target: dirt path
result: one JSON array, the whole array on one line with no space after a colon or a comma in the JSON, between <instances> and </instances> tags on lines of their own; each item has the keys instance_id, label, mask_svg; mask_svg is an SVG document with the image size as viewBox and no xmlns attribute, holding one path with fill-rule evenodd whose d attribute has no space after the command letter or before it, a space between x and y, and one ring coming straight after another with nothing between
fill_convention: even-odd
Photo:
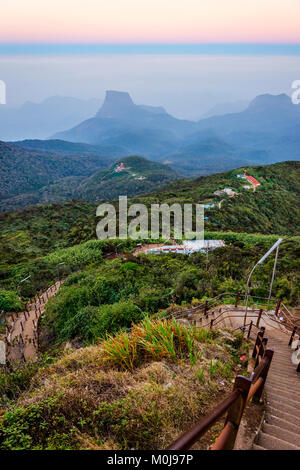
<instances>
[{"instance_id":1,"label":"dirt path","mask_svg":"<svg viewBox=\"0 0 300 470\"><path fill-rule=\"evenodd\" d=\"M33 361L37 359L38 347L38 319L45 311L46 304L51 297L55 296L64 281L57 281L54 285L50 286L42 295L36 298L34 302L27 304L26 311L13 314L8 321L6 336L6 358L8 362L13 362L33 360ZM143 252L145 252L150 248L163 246L162 242L161 244L146 244L136 247L133 253L136 256ZM124 253L111 253L104 257L107 259L112 259L124 256Z\"/></svg>"},{"instance_id":2,"label":"dirt path","mask_svg":"<svg viewBox=\"0 0 300 470\"><path fill-rule=\"evenodd\" d=\"M14 362L24 360L36 360L38 349L38 339L37 326L39 317L44 313L46 304L51 297L55 296L63 281L57 281L54 285L50 286L46 291L33 302L27 304L26 311L13 315L8 323L6 335L7 355L7 362Z\"/></svg>"}]
</instances>

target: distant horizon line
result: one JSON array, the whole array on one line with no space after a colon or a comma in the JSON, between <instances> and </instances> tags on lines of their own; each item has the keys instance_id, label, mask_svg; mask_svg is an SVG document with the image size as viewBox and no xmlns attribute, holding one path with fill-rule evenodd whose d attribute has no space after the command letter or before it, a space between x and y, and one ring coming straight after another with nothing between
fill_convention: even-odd
<instances>
[{"instance_id":1,"label":"distant horizon line","mask_svg":"<svg viewBox=\"0 0 300 470\"><path fill-rule=\"evenodd\" d=\"M0 42L0 55L38 55L42 54L50 55L55 54L59 55L104 54L117 54L115 55L131 54L176 55L262 55L300 55L300 43L177 43L83 43L12 43Z\"/></svg>"}]
</instances>

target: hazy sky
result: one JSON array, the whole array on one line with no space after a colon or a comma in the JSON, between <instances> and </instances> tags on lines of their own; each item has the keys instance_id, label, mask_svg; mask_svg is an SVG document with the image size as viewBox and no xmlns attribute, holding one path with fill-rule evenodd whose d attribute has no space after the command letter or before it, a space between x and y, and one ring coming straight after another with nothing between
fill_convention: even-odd
<instances>
[{"instance_id":1,"label":"hazy sky","mask_svg":"<svg viewBox=\"0 0 300 470\"><path fill-rule=\"evenodd\" d=\"M259 93L291 93L291 84L293 80L300 79L300 56L276 56L186 55L106 55L92 56L53 56L0 56L0 78L7 83L7 105L17 105L27 100L40 101L52 95L74 96L81 98L103 98L106 88L130 92L134 101L139 104L163 105L170 112L179 117L196 118L219 102L251 99Z\"/></svg>"},{"instance_id":2,"label":"hazy sky","mask_svg":"<svg viewBox=\"0 0 300 470\"><path fill-rule=\"evenodd\" d=\"M300 42L300 0L294 0L1 0L0 29L0 42L161 42L292 42Z\"/></svg>"},{"instance_id":3,"label":"hazy sky","mask_svg":"<svg viewBox=\"0 0 300 470\"><path fill-rule=\"evenodd\" d=\"M52 95L72 96L82 98L103 98L106 89L129 91L136 103L140 103L165 106L169 112L179 117L196 118L220 101L250 100L259 93L291 93L291 82L300 78L300 0L0 0L0 80L5 81L7 88L7 106L17 106L28 100L38 102Z\"/></svg>"}]
</instances>

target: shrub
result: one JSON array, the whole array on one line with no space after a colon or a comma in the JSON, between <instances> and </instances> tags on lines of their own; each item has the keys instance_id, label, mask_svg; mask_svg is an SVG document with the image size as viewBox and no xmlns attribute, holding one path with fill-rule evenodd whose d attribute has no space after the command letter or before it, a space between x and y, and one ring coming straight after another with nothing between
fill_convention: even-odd
<instances>
[{"instance_id":1,"label":"shrub","mask_svg":"<svg viewBox=\"0 0 300 470\"><path fill-rule=\"evenodd\" d=\"M200 342L205 340L209 342L212 335L210 331L201 329L188 328L178 323L173 318L171 321L165 320L155 320L145 319L138 325L133 326L130 334L124 333L116 337L109 337L108 341L103 344L104 357L104 361L119 368L132 369L140 364L149 360L153 360L157 361L165 359L173 361L187 356L194 365L196 352L195 345L195 340Z\"/></svg>"},{"instance_id":2,"label":"shrub","mask_svg":"<svg viewBox=\"0 0 300 470\"><path fill-rule=\"evenodd\" d=\"M0 289L0 311L2 310L5 312L17 311L21 311L23 308L23 304L16 292L10 290Z\"/></svg>"},{"instance_id":3,"label":"shrub","mask_svg":"<svg viewBox=\"0 0 300 470\"><path fill-rule=\"evenodd\" d=\"M131 302L122 301L112 305L101 305L100 307L88 306L82 308L75 314L69 317L57 332L58 341L60 342L70 340L76 337L80 338L84 341L89 343L93 342L98 338L104 338L107 333L113 333L125 328L129 328L133 322L137 322L141 320L144 315L140 308Z\"/></svg>"}]
</instances>

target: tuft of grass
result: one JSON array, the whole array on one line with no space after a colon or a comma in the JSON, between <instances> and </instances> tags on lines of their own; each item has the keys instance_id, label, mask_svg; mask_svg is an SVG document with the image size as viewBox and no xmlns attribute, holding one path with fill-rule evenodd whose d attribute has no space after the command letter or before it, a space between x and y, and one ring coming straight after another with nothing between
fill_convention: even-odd
<instances>
[{"instance_id":1,"label":"tuft of grass","mask_svg":"<svg viewBox=\"0 0 300 470\"><path fill-rule=\"evenodd\" d=\"M204 376L205 370L205 366L201 366L203 367L199 367L198 375L198 379L200 382L204 382Z\"/></svg>"},{"instance_id":2,"label":"tuft of grass","mask_svg":"<svg viewBox=\"0 0 300 470\"><path fill-rule=\"evenodd\" d=\"M169 320L160 319L154 320L147 318L138 325L133 325L132 329L130 333L122 333L116 337L109 337L107 341L103 343L103 360L110 365L116 366L120 369L127 369L132 371L134 367L150 360L154 360L159 361L165 359L173 362L188 357L192 366L197 363L197 352L196 343L205 339L210 340L212 334L208 331L200 331L193 328L188 328L179 323L175 319Z\"/></svg>"},{"instance_id":3,"label":"tuft of grass","mask_svg":"<svg viewBox=\"0 0 300 470\"><path fill-rule=\"evenodd\" d=\"M138 350L137 352L138 345L136 341L132 341L130 336L127 332L123 332L116 337L109 336L107 341L103 343L104 361L108 361L109 363L113 363L121 369L129 369L131 372L138 362Z\"/></svg>"},{"instance_id":4,"label":"tuft of grass","mask_svg":"<svg viewBox=\"0 0 300 470\"><path fill-rule=\"evenodd\" d=\"M209 374L211 378L215 373L217 370L219 365L219 361L218 360L214 361L211 358L209 368Z\"/></svg>"}]
</instances>

